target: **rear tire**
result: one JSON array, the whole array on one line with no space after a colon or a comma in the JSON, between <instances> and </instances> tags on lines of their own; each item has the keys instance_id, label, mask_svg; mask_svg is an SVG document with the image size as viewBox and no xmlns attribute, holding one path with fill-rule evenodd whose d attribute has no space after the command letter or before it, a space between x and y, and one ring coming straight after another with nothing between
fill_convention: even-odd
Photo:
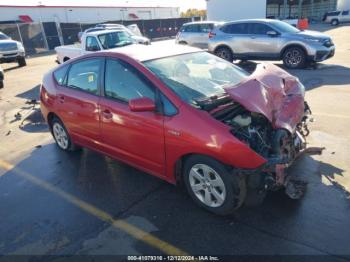
<instances>
[{"instance_id":1,"label":"rear tire","mask_svg":"<svg viewBox=\"0 0 350 262\"><path fill-rule=\"evenodd\" d=\"M189 194L196 204L213 213L220 215L224 215L231 214L241 206L244 201L246 194L246 188L245 179L230 172L227 167L214 159L206 156L194 155L188 158L185 162L183 176L186 187Z\"/></svg>"},{"instance_id":2,"label":"rear tire","mask_svg":"<svg viewBox=\"0 0 350 262\"><path fill-rule=\"evenodd\" d=\"M297 69L304 68L306 64L306 56L305 51L301 48L296 46L294 47L290 47L285 50L282 57L284 65L289 69Z\"/></svg>"},{"instance_id":3,"label":"rear tire","mask_svg":"<svg viewBox=\"0 0 350 262\"><path fill-rule=\"evenodd\" d=\"M331 25L333 26L337 26L339 24L339 20L338 19L335 19L331 20Z\"/></svg>"},{"instance_id":4,"label":"rear tire","mask_svg":"<svg viewBox=\"0 0 350 262\"><path fill-rule=\"evenodd\" d=\"M4 86L4 84L3 80L0 80L0 88L1 90Z\"/></svg>"},{"instance_id":5,"label":"rear tire","mask_svg":"<svg viewBox=\"0 0 350 262\"><path fill-rule=\"evenodd\" d=\"M19 67L23 67L27 65L26 61L24 57L20 57L18 60L18 63Z\"/></svg>"},{"instance_id":6,"label":"rear tire","mask_svg":"<svg viewBox=\"0 0 350 262\"><path fill-rule=\"evenodd\" d=\"M68 132L63 123L59 118L55 117L56 118L53 118L50 124L51 130L57 146L62 150L65 151L76 151L78 148L72 141Z\"/></svg>"},{"instance_id":7,"label":"rear tire","mask_svg":"<svg viewBox=\"0 0 350 262\"><path fill-rule=\"evenodd\" d=\"M221 58L230 62L233 62L233 52L227 47L220 47L216 49L214 53L215 53L215 55Z\"/></svg>"}]
</instances>

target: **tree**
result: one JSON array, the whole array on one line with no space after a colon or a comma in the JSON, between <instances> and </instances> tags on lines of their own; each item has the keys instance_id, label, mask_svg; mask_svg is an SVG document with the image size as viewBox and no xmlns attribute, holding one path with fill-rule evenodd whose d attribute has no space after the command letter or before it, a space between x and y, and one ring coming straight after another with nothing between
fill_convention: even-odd
<instances>
[{"instance_id":1,"label":"tree","mask_svg":"<svg viewBox=\"0 0 350 262\"><path fill-rule=\"evenodd\" d=\"M181 15L181 17L185 18L196 17L206 17L207 13L207 11L205 10L192 9L188 9L186 12L182 12Z\"/></svg>"}]
</instances>

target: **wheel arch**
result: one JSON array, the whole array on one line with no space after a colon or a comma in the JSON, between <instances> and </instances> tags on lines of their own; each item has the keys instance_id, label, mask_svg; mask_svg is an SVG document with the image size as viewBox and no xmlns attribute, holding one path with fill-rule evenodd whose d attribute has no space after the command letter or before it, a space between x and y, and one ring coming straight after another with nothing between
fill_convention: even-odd
<instances>
[{"instance_id":1,"label":"wheel arch","mask_svg":"<svg viewBox=\"0 0 350 262\"><path fill-rule=\"evenodd\" d=\"M308 53L306 48L301 44L295 43L292 44L289 44L287 45L281 50L280 55L280 59L283 59L283 56L286 50L293 47L297 47L302 49L306 57Z\"/></svg>"},{"instance_id":2,"label":"wheel arch","mask_svg":"<svg viewBox=\"0 0 350 262\"><path fill-rule=\"evenodd\" d=\"M224 47L229 49L232 53L233 56L234 54L234 52L230 46L226 44L222 44L222 43L218 45L214 48L213 53L217 53L215 52L220 48Z\"/></svg>"},{"instance_id":3,"label":"wheel arch","mask_svg":"<svg viewBox=\"0 0 350 262\"><path fill-rule=\"evenodd\" d=\"M194 156L202 156L214 159L216 161L222 164L229 169L233 169L234 167L223 162L211 155L202 153L194 152L190 152L192 153L187 153L179 157L175 162L173 170L175 178L175 183L179 185L183 185L183 172L184 164L189 157Z\"/></svg>"}]
</instances>

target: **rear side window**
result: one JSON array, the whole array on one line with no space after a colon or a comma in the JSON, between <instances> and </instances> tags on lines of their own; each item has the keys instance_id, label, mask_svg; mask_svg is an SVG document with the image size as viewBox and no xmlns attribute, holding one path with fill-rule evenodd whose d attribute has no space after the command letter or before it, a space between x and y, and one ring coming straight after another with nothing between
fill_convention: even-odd
<instances>
[{"instance_id":1,"label":"rear side window","mask_svg":"<svg viewBox=\"0 0 350 262\"><path fill-rule=\"evenodd\" d=\"M251 24L247 24L249 34L264 35L266 35L268 31L273 31L273 29L267 25L260 23L249 23Z\"/></svg>"},{"instance_id":2,"label":"rear side window","mask_svg":"<svg viewBox=\"0 0 350 262\"><path fill-rule=\"evenodd\" d=\"M349 11L344 11L343 10L342 15L349 15Z\"/></svg>"},{"instance_id":3,"label":"rear side window","mask_svg":"<svg viewBox=\"0 0 350 262\"><path fill-rule=\"evenodd\" d=\"M67 86L71 88L80 90L88 92L93 94L97 94L100 81L100 72L102 65L103 59L96 58L92 59L89 59L79 62L73 64L70 69L68 75Z\"/></svg>"},{"instance_id":4,"label":"rear side window","mask_svg":"<svg viewBox=\"0 0 350 262\"><path fill-rule=\"evenodd\" d=\"M213 24L200 24L199 27L200 32L204 33L208 33L213 30L214 27Z\"/></svg>"},{"instance_id":5,"label":"rear side window","mask_svg":"<svg viewBox=\"0 0 350 262\"><path fill-rule=\"evenodd\" d=\"M247 24L243 23L240 23L236 24L229 24L222 27L221 30L222 31L226 33L233 34L247 34Z\"/></svg>"},{"instance_id":6,"label":"rear side window","mask_svg":"<svg viewBox=\"0 0 350 262\"><path fill-rule=\"evenodd\" d=\"M334 11L332 12L328 12L327 15L330 16L338 16L340 13L340 11Z\"/></svg>"},{"instance_id":7,"label":"rear side window","mask_svg":"<svg viewBox=\"0 0 350 262\"><path fill-rule=\"evenodd\" d=\"M108 97L118 99L127 102L132 99L144 97L147 97L155 100L155 92L153 86L134 68L128 64L118 60L114 59L108 59L106 63L105 80L105 96Z\"/></svg>"},{"instance_id":8,"label":"rear side window","mask_svg":"<svg viewBox=\"0 0 350 262\"><path fill-rule=\"evenodd\" d=\"M184 32L189 32L193 33L200 32L200 29L198 24L190 24L192 25L188 25L184 28Z\"/></svg>"},{"instance_id":9,"label":"rear side window","mask_svg":"<svg viewBox=\"0 0 350 262\"><path fill-rule=\"evenodd\" d=\"M54 72L53 74L56 81L59 85L65 85L66 81L67 69L68 71L69 65L64 65L66 66L61 67L55 71Z\"/></svg>"},{"instance_id":10,"label":"rear side window","mask_svg":"<svg viewBox=\"0 0 350 262\"><path fill-rule=\"evenodd\" d=\"M89 51L99 51L100 49L99 45L96 38L91 36L90 36L86 38L86 50Z\"/></svg>"}]
</instances>

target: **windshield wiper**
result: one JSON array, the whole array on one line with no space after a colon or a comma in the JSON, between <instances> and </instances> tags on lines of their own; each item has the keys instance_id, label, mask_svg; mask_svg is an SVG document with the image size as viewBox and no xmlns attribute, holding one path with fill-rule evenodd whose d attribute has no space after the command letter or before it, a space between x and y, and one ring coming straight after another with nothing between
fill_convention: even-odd
<instances>
[{"instance_id":1,"label":"windshield wiper","mask_svg":"<svg viewBox=\"0 0 350 262\"><path fill-rule=\"evenodd\" d=\"M194 99L195 103L203 110L208 111L210 111L218 107L218 106L232 102L232 100L229 95L224 94L220 96L216 95L208 97L196 99Z\"/></svg>"}]
</instances>

